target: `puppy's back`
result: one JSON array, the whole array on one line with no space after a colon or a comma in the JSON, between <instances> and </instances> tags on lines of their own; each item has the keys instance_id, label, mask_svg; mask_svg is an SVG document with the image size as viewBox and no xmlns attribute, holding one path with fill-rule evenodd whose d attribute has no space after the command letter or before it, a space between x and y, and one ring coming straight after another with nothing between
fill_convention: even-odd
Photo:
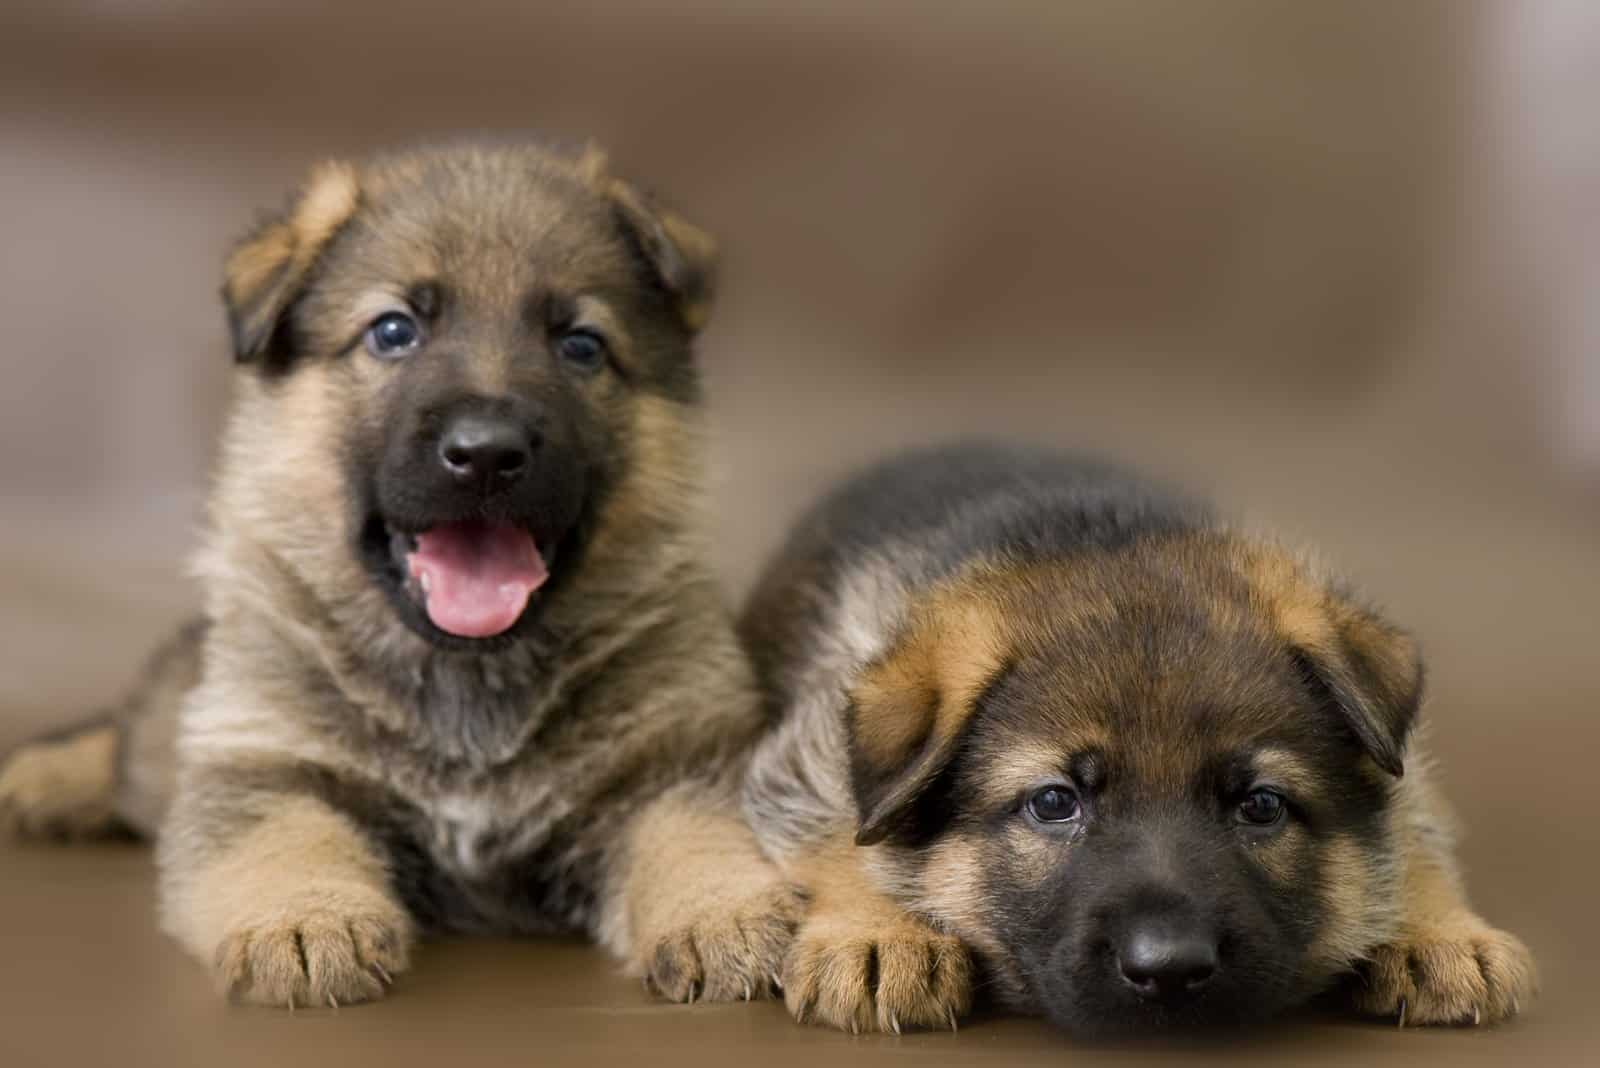
<instances>
[{"instance_id":1,"label":"puppy's back","mask_svg":"<svg viewBox=\"0 0 1600 1068\"><path fill-rule=\"evenodd\" d=\"M1209 526L1212 517L1205 507L1119 468L1090 457L1036 448L980 443L962 443L913 451L868 468L826 496L804 516L760 581L741 620L741 631L775 707L787 706L819 658L834 659L818 643L852 630L861 642L851 653L870 656L907 596L980 559L1022 561L1115 547L1139 536Z\"/></svg>"}]
</instances>

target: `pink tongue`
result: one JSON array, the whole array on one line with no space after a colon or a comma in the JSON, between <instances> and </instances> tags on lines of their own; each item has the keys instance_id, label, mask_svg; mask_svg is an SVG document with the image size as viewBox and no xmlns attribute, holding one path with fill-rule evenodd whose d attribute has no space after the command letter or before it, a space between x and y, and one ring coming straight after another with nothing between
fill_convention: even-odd
<instances>
[{"instance_id":1,"label":"pink tongue","mask_svg":"<svg viewBox=\"0 0 1600 1068\"><path fill-rule=\"evenodd\" d=\"M531 594L547 580L548 573L531 534L512 524L469 521L443 524L417 535L417 548L406 557L410 574L424 585L427 614L434 625L453 635L472 638L495 636L509 629L521 615Z\"/></svg>"}]
</instances>

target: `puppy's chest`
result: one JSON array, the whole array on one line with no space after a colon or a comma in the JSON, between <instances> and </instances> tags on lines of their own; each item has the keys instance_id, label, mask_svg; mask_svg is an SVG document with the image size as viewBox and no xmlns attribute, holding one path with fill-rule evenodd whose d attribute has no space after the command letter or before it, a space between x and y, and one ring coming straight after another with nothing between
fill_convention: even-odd
<instances>
[{"instance_id":1,"label":"puppy's chest","mask_svg":"<svg viewBox=\"0 0 1600 1068\"><path fill-rule=\"evenodd\" d=\"M397 890L424 928L440 932L483 934L537 934L587 929L592 923L600 871L595 845L574 805L547 791L520 791L514 799L493 793L459 792L412 800L407 819L388 824L382 832Z\"/></svg>"},{"instance_id":2,"label":"puppy's chest","mask_svg":"<svg viewBox=\"0 0 1600 1068\"><path fill-rule=\"evenodd\" d=\"M533 787L510 793L493 790L448 792L429 799L424 808L423 842L433 862L451 875L469 882L493 879L499 873L533 855L542 853L552 844L556 827L571 813L550 788Z\"/></svg>"}]
</instances>

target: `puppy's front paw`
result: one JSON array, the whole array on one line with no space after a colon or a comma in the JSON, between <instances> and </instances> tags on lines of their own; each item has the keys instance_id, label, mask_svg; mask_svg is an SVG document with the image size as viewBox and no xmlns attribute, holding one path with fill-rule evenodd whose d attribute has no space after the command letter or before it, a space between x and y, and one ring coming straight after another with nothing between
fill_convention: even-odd
<instances>
[{"instance_id":1,"label":"puppy's front paw","mask_svg":"<svg viewBox=\"0 0 1600 1068\"><path fill-rule=\"evenodd\" d=\"M972 990L972 969L968 953L960 941L910 919L877 926L818 916L804 926L786 960L783 976L786 1004L799 1022L817 1022L856 1033L873 1030L898 1034L906 1028L956 1028L956 1021L970 1010Z\"/></svg>"},{"instance_id":2,"label":"puppy's front paw","mask_svg":"<svg viewBox=\"0 0 1600 1068\"><path fill-rule=\"evenodd\" d=\"M1537 993L1537 970L1530 952L1518 938L1489 926L1475 915L1467 914L1372 950L1360 976L1364 984L1357 987L1356 1004L1360 1011L1374 1015L1395 1017L1401 1026L1441 1024L1493 1024L1517 1014Z\"/></svg>"},{"instance_id":3,"label":"puppy's front paw","mask_svg":"<svg viewBox=\"0 0 1600 1068\"><path fill-rule=\"evenodd\" d=\"M244 1002L289 1007L313 1005L335 1006L380 998L394 975L406 968L412 935L410 916L383 896L359 885L308 886L283 902L262 909L234 924L215 950L214 967L217 983L230 998Z\"/></svg>"},{"instance_id":4,"label":"puppy's front paw","mask_svg":"<svg viewBox=\"0 0 1600 1068\"><path fill-rule=\"evenodd\" d=\"M798 889L784 883L776 882L723 908L703 912L645 946L642 963L647 983L669 1000L678 1001L750 999L766 995L778 972L805 907Z\"/></svg>"}]
</instances>

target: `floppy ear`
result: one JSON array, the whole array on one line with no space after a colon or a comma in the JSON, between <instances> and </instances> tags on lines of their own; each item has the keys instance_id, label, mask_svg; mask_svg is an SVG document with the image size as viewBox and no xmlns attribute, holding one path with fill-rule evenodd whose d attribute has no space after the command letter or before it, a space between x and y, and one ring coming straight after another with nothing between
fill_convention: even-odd
<instances>
[{"instance_id":1,"label":"floppy ear","mask_svg":"<svg viewBox=\"0 0 1600 1068\"><path fill-rule=\"evenodd\" d=\"M1407 743L1418 718L1423 690L1424 669L1417 644L1411 636L1372 612L1345 600L1336 598L1330 609L1331 625L1329 640L1296 644L1296 654L1314 686L1319 686L1338 708L1370 757L1385 771L1397 778L1403 774Z\"/></svg>"},{"instance_id":2,"label":"floppy ear","mask_svg":"<svg viewBox=\"0 0 1600 1068\"><path fill-rule=\"evenodd\" d=\"M859 816L856 844L867 845L912 830L916 801L950 764L983 694L1004 670L997 613L986 604L956 595L919 613L887 653L861 671L851 689L846 714L852 788Z\"/></svg>"},{"instance_id":3,"label":"floppy ear","mask_svg":"<svg viewBox=\"0 0 1600 1068\"><path fill-rule=\"evenodd\" d=\"M1269 555L1257 563L1256 580L1269 600L1308 685L1339 712L1370 757L1382 769L1397 778L1403 774L1407 744L1418 717L1423 690L1424 669L1416 641L1407 633L1356 601L1346 590L1316 580L1289 560Z\"/></svg>"},{"instance_id":4,"label":"floppy ear","mask_svg":"<svg viewBox=\"0 0 1600 1068\"><path fill-rule=\"evenodd\" d=\"M314 263L331 238L353 215L359 202L359 188L354 168L344 163L327 163L316 168L286 213L263 223L233 249L226 262L223 292L237 362L259 360L272 346L285 314L301 290Z\"/></svg>"},{"instance_id":5,"label":"floppy ear","mask_svg":"<svg viewBox=\"0 0 1600 1068\"><path fill-rule=\"evenodd\" d=\"M605 179L605 189L622 224L632 236L662 285L672 297L682 325L692 334L701 330L708 322L713 302L718 254L715 239L709 234L662 206L627 182L614 178Z\"/></svg>"}]
</instances>

